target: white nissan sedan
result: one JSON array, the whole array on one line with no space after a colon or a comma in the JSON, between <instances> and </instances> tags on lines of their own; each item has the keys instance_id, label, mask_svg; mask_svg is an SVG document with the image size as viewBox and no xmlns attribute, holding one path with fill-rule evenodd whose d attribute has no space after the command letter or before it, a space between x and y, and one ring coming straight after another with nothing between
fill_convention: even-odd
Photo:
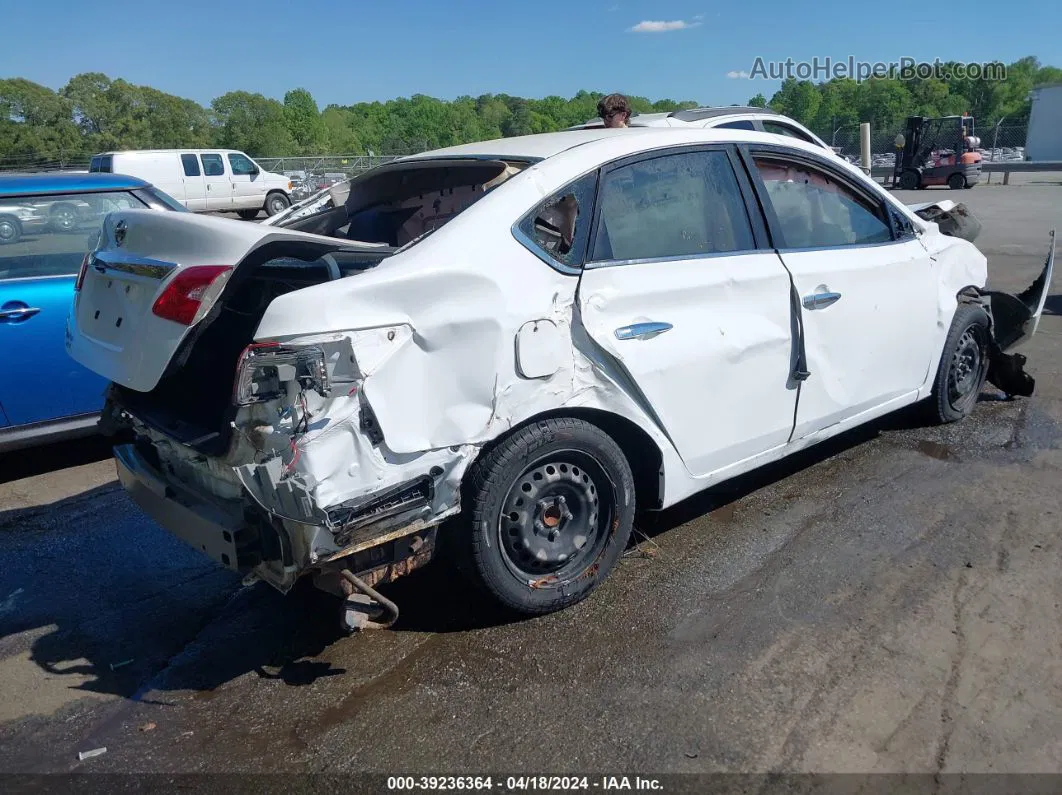
<instances>
[{"instance_id":1,"label":"white nissan sedan","mask_svg":"<svg viewBox=\"0 0 1062 795\"><path fill-rule=\"evenodd\" d=\"M133 430L136 442L115 448L120 480L140 506L165 528L233 570L287 591L302 574L346 598L348 627L387 625L398 611L375 587L428 562L439 548L506 608L529 615L555 611L585 598L613 570L631 534L635 509L663 509L701 490L918 401L939 422L957 421L972 410L986 377L1009 394L1030 395L1033 383L1013 349L1034 333L1052 276L1053 239L1042 276L1018 297L986 290L986 259L971 242L979 226L963 205L942 202L912 210L820 146L753 131L646 129L572 131L483 142L407 157L325 190L261 225L187 214L126 210L108 215L99 248L86 258L67 334L71 356L111 381L105 425Z\"/></svg>"}]
</instances>

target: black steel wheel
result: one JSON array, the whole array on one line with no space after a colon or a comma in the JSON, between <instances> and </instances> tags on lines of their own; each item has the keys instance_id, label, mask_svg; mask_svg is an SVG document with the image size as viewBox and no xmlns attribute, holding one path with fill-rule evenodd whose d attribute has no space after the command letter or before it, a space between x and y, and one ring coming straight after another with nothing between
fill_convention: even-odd
<instances>
[{"instance_id":1,"label":"black steel wheel","mask_svg":"<svg viewBox=\"0 0 1062 795\"><path fill-rule=\"evenodd\" d=\"M948 187L953 190L962 189L966 187L966 178L964 174L958 172L954 172L948 177L947 181Z\"/></svg>"},{"instance_id":2,"label":"black steel wheel","mask_svg":"<svg viewBox=\"0 0 1062 795\"><path fill-rule=\"evenodd\" d=\"M621 449L604 431L584 421L558 417L521 428L485 452L466 479L470 522L467 529L471 575L503 606L524 614L544 614L572 605L593 591L614 567L629 539L635 508L633 476Z\"/></svg>"},{"instance_id":3,"label":"black steel wheel","mask_svg":"<svg viewBox=\"0 0 1062 795\"><path fill-rule=\"evenodd\" d=\"M975 405L988 373L989 365L989 323L987 315L982 307L970 304L960 304L957 310L945 344L933 391L933 404L937 420L942 423L954 422L967 416Z\"/></svg>"}]
</instances>

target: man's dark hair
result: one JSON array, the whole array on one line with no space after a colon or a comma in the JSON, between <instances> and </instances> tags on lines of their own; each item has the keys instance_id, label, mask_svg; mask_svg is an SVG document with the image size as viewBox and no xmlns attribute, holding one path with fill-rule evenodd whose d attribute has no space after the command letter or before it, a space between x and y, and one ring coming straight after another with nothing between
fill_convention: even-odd
<instances>
[{"instance_id":1,"label":"man's dark hair","mask_svg":"<svg viewBox=\"0 0 1062 795\"><path fill-rule=\"evenodd\" d=\"M600 118L605 119L610 115L616 112L625 112L629 117L631 114L631 106L626 96L618 93L613 93L602 98L598 103L597 109Z\"/></svg>"}]
</instances>

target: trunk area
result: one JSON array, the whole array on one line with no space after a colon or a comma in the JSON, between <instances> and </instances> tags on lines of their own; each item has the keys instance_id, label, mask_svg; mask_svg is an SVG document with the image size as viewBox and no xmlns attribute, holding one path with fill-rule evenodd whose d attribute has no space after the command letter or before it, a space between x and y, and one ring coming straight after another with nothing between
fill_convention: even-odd
<instances>
[{"instance_id":1,"label":"trunk area","mask_svg":"<svg viewBox=\"0 0 1062 795\"><path fill-rule=\"evenodd\" d=\"M236 408L233 403L233 387L240 355L250 343L265 311L272 301L282 295L335 279L348 277L376 265L391 252L365 253L338 252L328 257L310 262L296 259L278 258L245 270L241 268L210 314L182 344L154 389L145 393L114 385L113 393L119 403L142 421L206 455L221 456L228 450Z\"/></svg>"}]
</instances>

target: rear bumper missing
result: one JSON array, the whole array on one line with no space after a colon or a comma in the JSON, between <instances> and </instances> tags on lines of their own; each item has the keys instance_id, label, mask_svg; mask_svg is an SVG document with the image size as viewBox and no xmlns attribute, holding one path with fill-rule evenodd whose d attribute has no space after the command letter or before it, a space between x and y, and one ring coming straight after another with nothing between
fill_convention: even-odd
<instances>
[{"instance_id":1,"label":"rear bumper missing","mask_svg":"<svg viewBox=\"0 0 1062 795\"><path fill-rule=\"evenodd\" d=\"M209 503L171 481L158 471L133 444L115 447L114 451L118 477L122 485L141 509L166 530L222 565L235 571L247 570L249 561L241 559L237 541L245 524L242 509L238 504L228 507Z\"/></svg>"},{"instance_id":2,"label":"rear bumper missing","mask_svg":"<svg viewBox=\"0 0 1062 795\"><path fill-rule=\"evenodd\" d=\"M117 446L114 451L118 476L123 487L142 510L167 531L231 571L257 576L284 593L298 577L312 572L325 573L350 570L371 586L389 582L427 564L435 554L436 530L424 512L402 502L410 490L396 490L384 500L369 500L352 513L362 521L352 521L345 534L333 535L319 527L289 523L238 500L207 499L167 475L135 444ZM322 546L325 537L337 543Z\"/></svg>"}]
</instances>

